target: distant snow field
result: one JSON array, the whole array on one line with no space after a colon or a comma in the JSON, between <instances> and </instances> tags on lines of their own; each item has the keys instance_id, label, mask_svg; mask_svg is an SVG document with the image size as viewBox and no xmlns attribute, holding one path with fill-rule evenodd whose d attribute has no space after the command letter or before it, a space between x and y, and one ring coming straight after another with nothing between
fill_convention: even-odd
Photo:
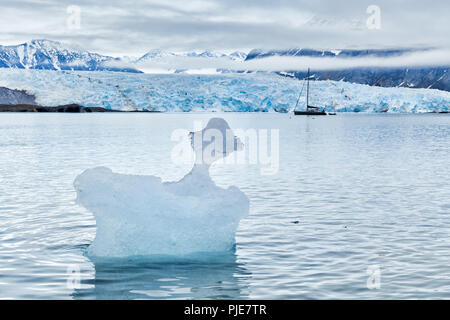
<instances>
[{"instance_id":1,"label":"distant snow field","mask_svg":"<svg viewBox=\"0 0 450 320\"><path fill-rule=\"evenodd\" d=\"M264 73L207 75L175 74L141 74L122 72L93 72L85 71L79 72L65 71L12 69L0 69L0 87L24 90L35 96L38 104L48 106L76 103L88 107L101 107L120 110L150 110L167 112L208 111L260 112L291 111L294 107L301 91L302 93L298 103L298 110L305 107L305 90L303 81L281 77L274 74ZM373 87L365 85L331 81L311 81L310 104L339 112L415 112L446 111L450 110L450 92L431 89L391 88Z\"/></svg>"}]
</instances>

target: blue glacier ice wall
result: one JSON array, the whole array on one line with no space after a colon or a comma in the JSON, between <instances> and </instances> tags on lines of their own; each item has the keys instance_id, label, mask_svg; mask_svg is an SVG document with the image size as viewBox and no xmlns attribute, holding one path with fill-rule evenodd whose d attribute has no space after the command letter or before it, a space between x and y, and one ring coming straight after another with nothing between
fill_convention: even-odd
<instances>
[{"instance_id":1,"label":"blue glacier ice wall","mask_svg":"<svg viewBox=\"0 0 450 320\"><path fill-rule=\"evenodd\" d=\"M137 74L117 72L67 72L43 70L25 70L3 69L0 73L0 86L23 90L35 95L38 104L52 106L74 103L90 107L98 106L119 110L142 109L173 112L204 111L231 111L248 112L259 111L266 112L291 110L295 105L303 85L303 81L281 77L274 74L261 73L249 74L199 75L176 74L170 75ZM389 88L376 87L339 81L316 81L311 84L311 103L318 106L325 107L329 110L335 109L339 112L379 112L385 110L392 112L422 112L450 110L450 92L431 89ZM305 105L305 95L303 90L299 103L299 109Z\"/></svg>"}]
</instances>

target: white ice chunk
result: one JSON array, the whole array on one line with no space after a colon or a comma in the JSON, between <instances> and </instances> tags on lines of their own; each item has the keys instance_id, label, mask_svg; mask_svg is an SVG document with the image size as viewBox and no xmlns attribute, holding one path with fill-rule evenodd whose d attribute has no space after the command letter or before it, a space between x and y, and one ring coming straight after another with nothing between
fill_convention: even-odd
<instances>
[{"instance_id":1,"label":"white ice chunk","mask_svg":"<svg viewBox=\"0 0 450 320\"><path fill-rule=\"evenodd\" d=\"M223 189L215 185L209 175L209 163L196 163L191 172L178 182L162 183L160 178L153 176L126 175L112 172L109 168L101 167L87 170L76 178L74 185L77 192L77 202L94 214L97 225L96 237L88 249L88 255L96 257L119 257L157 255L184 256L204 252L216 253L232 251L235 243L235 235L240 219L248 215L249 201L245 194L235 187ZM223 133L229 128L227 123L222 119L215 118L210 121L205 129L190 136L193 137L198 134L203 135L205 130L214 129ZM211 144L217 145L215 141L202 144L204 148L195 150L197 158L204 149L211 150ZM217 153L224 157L238 148L233 146L233 150ZM224 140L228 137L223 134Z\"/></svg>"}]
</instances>

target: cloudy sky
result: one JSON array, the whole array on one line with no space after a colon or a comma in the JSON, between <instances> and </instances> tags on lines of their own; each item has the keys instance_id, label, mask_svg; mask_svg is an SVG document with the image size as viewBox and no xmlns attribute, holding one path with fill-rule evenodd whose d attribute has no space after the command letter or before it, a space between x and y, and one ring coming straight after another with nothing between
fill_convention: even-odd
<instances>
[{"instance_id":1,"label":"cloudy sky","mask_svg":"<svg viewBox=\"0 0 450 320\"><path fill-rule=\"evenodd\" d=\"M254 48L279 48L308 47L325 49L338 48L432 47L448 49L450 45L448 14L450 10L450 0L423 1L413 0L340 0L252 0L126 0L89 1L83 0L0 0L0 44L17 44L33 39L48 39L69 42L99 53L120 56L124 55L139 56L154 48L177 51L200 50L248 50Z\"/></svg>"}]
</instances>

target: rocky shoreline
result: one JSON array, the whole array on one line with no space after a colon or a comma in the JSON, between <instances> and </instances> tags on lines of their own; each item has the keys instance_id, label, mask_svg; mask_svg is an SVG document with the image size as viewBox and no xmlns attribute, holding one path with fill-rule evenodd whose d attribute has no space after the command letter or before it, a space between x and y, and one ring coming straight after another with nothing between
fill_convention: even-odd
<instances>
[{"instance_id":1,"label":"rocky shoreline","mask_svg":"<svg viewBox=\"0 0 450 320\"><path fill-rule=\"evenodd\" d=\"M59 106L51 107L43 106L28 104L18 104L12 105L0 104L0 112L38 112L47 113L51 112L66 113L81 113L104 112L121 112L107 109L100 107L86 107L76 104L63 105Z\"/></svg>"},{"instance_id":2,"label":"rocky shoreline","mask_svg":"<svg viewBox=\"0 0 450 320\"><path fill-rule=\"evenodd\" d=\"M43 106L28 104L0 104L0 112L27 112L50 113L82 113L105 112L158 112L156 111L141 110L131 111L127 111L113 110L100 107L85 107L77 104L73 104L57 106L53 107Z\"/></svg>"},{"instance_id":3,"label":"rocky shoreline","mask_svg":"<svg viewBox=\"0 0 450 320\"><path fill-rule=\"evenodd\" d=\"M107 109L102 107L87 107L77 104L71 104L55 106L42 106L38 104L34 95L24 90L12 89L4 87L0 87L0 112L30 112L53 113L81 113L104 112L156 112L154 111L142 110L132 111L124 111Z\"/></svg>"}]
</instances>

